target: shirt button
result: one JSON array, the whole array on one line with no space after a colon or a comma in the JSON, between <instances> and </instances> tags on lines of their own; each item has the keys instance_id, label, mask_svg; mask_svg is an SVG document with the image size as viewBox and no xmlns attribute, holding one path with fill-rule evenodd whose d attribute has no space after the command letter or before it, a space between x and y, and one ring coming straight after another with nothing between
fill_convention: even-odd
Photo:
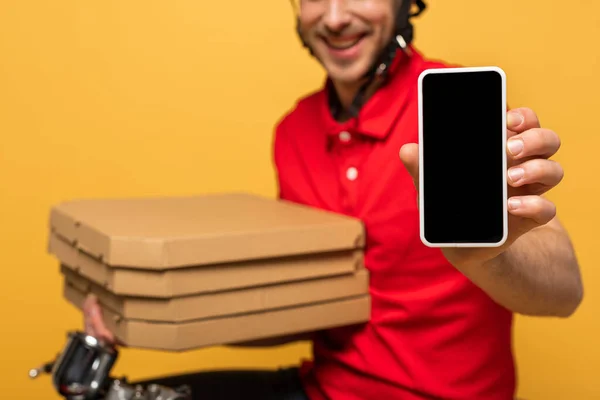
<instances>
[{"instance_id":1,"label":"shirt button","mask_svg":"<svg viewBox=\"0 0 600 400\"><path fill-rule=\"evenodd\" d=\"M358 170L354 167L349 167L346 172L346 176L348 180L353 181L357 179L358 175Z\"/></svg>"},{"instance_id":2,"label":"shirt button","mask_svg":"<svg viewBox=\"0 0 600 400\"><path fill-rule=\"evenodd\" d=\"M341 141L345 143L349 142L351 139L351 135L349 132L345 131L341 132L339 135L340 142Z\"/></svg>"}]
</instances>

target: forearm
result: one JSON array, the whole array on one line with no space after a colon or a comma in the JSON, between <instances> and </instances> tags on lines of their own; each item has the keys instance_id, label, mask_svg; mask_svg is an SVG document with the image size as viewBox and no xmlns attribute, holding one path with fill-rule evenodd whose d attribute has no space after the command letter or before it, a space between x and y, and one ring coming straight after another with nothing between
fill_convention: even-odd
<instances>
[{"instance_id":1,"label":"forearm","mask_svg":"<svg viewBox=\"0 0 600 400\"><path fill-rule=\"evenodd\" d=\"M482 266L470 267L464 272L471 280L485 291L498 303L515 312L526 315L567 317L573 313L581 302L583 291L578 265L571 242L556 220L551 223L533 230L523 235L498 257Z\"/></svg>"}]
</instances>

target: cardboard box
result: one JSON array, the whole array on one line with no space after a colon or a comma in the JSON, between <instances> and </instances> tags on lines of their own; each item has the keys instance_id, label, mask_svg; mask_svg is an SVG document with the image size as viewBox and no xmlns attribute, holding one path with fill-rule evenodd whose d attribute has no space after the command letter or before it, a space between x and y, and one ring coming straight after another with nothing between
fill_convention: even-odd
<instances>
[{"instance_id":1,"label":"cardboard box","mask_svg":"<svg viewBox=\"0 0 600 400\"><path fill-rule=\"evenodd\" d=\"M95 199L65 202L52 209L50 219L51 230L80 250L107 265L141 269L153 269L162 270L190 266L195 266L349 250L363 247L364 241L363 224L358 220L330 212L280 200L270 199L243 193L232 193L190 197L164 198Z\"/></svg>"},{"instance_id":2,"label":"cardboard box","mask_svg":"<svg viewBox=\"0 0 600 400\"><path fill-rule=\"evenodd\" d=\"M99 302L108 309L126 319L160 322L182 322L215 317L230 316L283 308L365 295L369 294L369 278L368 271L364 269L358 271L354 274L348 274L327 278L312 279L272 285L251 287L245 289L206 293L198 295L184 296L167 299L119 296L63 267L62 272L65 281L65 285L85 294L92 293L96 295Z\"/></svg>"},{"instance_id":3,"label":"cardboard box","mask_svg":"<svg viewBox=\"0 0 600 400\"><path fill-rule=\"evenodd\" d=\"M363 295L343 299L284 308L275 310L214 318L203 319L181 323L154 322L139 320L126 319L106 307L102 306L105 323L111 332L128 347L170 351L185 351L209 346L224 345L320 330L363 323L369 320L371 304L369 296ZM73 286L64 285L64 297L77 308L82 309L85 293L78 290Z\"/></svg>"},{"instance_id":4,"label":"cardboard box","mask_svg":"<svg viewBox=\"0 0 600 400\"><path fill-rule=\"evenodd\" d=\"M292 203L245 194L227 194L172 198L96 199L66 202L53 208L50 219L51 232L49 236L48 249L63 265L119 295L157 297L165 298L353 273L362 267L364 237L363 224L356 219Z\"/></svg>"},{"instance_id":5,"label":"cardboard box","mask_svg":"<svg viewBox=\"0 0 600 400\"><path fill-rule=\"evenodd\" d=\"M149 270L115 267L102 263L53 234L49 235L49 252L55 256L64 267L118 295L160 298L168 298L279 283L323 277L330 277L351 274L364 267L362 251L354 250L300 256L280 257L269 259L162 270Z\"/></svg>"},{"instance_id":6,"label":"cardboard box","mask_svg":"<svg viewBox=\"0 0 600 400\"><path fill-rule=\"evenodd\" d=\"M132 347L178 351L213 345L222 345L318 330L366 322L370 317L369 276L363 265L364 228L360 220L288 202L240 193L171 198L97 199L64 202L51 210L48 250L58 258L64 278L64 297L80 309L88 292L96 293L103 308L107 325L121 341Z\"/></svg>"}]
</instances>

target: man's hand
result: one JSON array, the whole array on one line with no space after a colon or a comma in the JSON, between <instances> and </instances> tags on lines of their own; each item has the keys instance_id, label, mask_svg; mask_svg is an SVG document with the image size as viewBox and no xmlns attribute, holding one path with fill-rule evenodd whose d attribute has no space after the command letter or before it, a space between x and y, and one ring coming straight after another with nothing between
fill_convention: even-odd
<instances>
[{"instance_id":1,"label":"man's hand","mask_svg":"<svg viewBox=\"0 0 600 400\"><path fill-rule=\"evenodd\" d=\"M527 315L568 317L577 309L583 298L583 288L578 264L573 247L567 234L556 217L556 206L542 195L560 183L563 177L563 169L559 164L549 159L560 147L559 137L550 130L541 128L537 117L531 110L523 108L510 111L507 120L508 195L509 225L508 239L503 246L495 248L443 248L442 251L447 260L498 303L512 311ZM417 144L406 144L400 151L400 158L411 175L417 188L419 175L418 150Z\"/></svg>"},{"instance_id":2,"label":"man's hand","mask_svg":"<svg viewBox=\"0 0 600 400\"><path fill-rule=\"evenodd\" d=\"M507 147L508 167L507 175L508 188L509 232L508 239L502 247L492 248L446 248L442 249L446 257L453 265L460 267L464 264L482 264L496 257L524 234L553 220L556 214L555 204L540 195L556 186L563 179L563 168L556 162L548 159L558 151L561 141L556 133L548 129L541 128L537 117L531 109L522 108L509 111L507 118ZM400 157L411 176L418 191L419 161L417 144L406 144L400 151Z\"/></svg>"},{"instance_id":3,"label":"man's hand","mask_svg":"<svg viewBox=\"0 0 600 400\"><path fill-rule=\"evenodd\" d=\"M113 334L106 326L104 322L102 310L95 295L90 294L86 298L83 306L84 322L84 329L86 334L93 336L110 344L123 344L116 340Z\"/></svg>"}]
</instances>

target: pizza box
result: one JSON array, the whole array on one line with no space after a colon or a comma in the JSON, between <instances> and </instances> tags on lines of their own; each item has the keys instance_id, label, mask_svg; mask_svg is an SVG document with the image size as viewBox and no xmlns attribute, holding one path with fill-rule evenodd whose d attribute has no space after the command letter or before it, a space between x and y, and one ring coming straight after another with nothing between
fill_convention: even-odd
<instances>
[{"instance_id":1,"label":"pizza box","mask_svg":"<svg viewBox=\"0 0 600 400\"><path fill-rule=\"evenodd\" d=\"M67 201L53 207L50 214L50 229L53 234L62 238L72 246L98 260L105 265L134 269L164 270L194 266L209 265L354 250L364 245L364 230L361 221L347 216L283 200L268 198L245 193L225 193L182 197L87 199Z\"/></svg>"},{"instance_id":2,"label":"pizza box","mask_svg":"<svg viewBox=\"0 0 600 400\"><path fill-rule=\"evenodd\" d=\"M85 253L56 235L50 233L48 251L57 258L63 269L67 269L79 276L101 286L108 291L117 295L156 298L167 298L245 288L324 277L331 277L352 274L364 267L361 250L351 250L299 256L280 257L268 259L161 270L152 269L147 270L109 266Z\"/></svg>"},{"instance_id":3,"label":"pizza box","mask_svg":"<svg viewBox=\"0 0 600 400\"><path fill-rule=\"evenodd\" d=\"M107 327L121 343L128 347L135 348L179 352L211 346L232 345L252 341L306 333L327 329L365 323L370 318L371 302L369 295L360 295L347 298L263 311L226 316L206 318L179 323L150 321L125 318L101 303L104 321ZM86 294L73 286L64 285L64 297L81 311Z\"/></svg>"},{"instance_id":4,"label":"pizza box","mask_svg":"<svg viewBox=\"0 0 600 400\"><path fill-rule=\"evenodd\" d=\"M366 269L359 270L354 274L347 274L331 277L303 280L263 286L257 286L236 290L230 290L169 298L155 298L124 296L116 295L97 284L77 274L68 268L62 267L61 271L64 278L64 284L86 294L94 294L102 305L126 319L162 322L180 322L270 310L340 299L369 294L369 275Z\"/></svg>"}]
</instances>

